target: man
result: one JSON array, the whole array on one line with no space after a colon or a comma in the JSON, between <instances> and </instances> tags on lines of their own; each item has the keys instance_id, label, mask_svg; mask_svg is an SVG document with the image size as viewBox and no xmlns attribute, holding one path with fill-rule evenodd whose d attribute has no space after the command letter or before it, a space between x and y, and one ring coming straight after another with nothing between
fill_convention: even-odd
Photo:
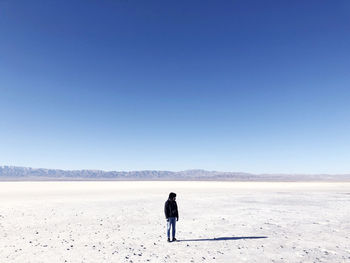
<instances>
[{"instance_id":1,"label":"man","mask_svg":"<svg viewBox=\"0 0 350 263\"><path fill-rule=\"evenodd\" d=\"M167 237L168 237L167 241L170 242L170 228L172 228L172 241L176 241L175 235L176 229L176 221L178 221L179 217L177 205L176 200L176 194L172 192L171 192L168 199L165 203L164 209L165 215L167 222Z\"/></svg>"}]
</instances>

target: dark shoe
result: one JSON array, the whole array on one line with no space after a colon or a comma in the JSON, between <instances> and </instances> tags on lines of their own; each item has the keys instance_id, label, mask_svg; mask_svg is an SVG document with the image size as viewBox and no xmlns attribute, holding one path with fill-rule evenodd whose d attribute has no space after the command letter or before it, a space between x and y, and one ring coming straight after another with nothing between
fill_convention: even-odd
<instances>
[{"instance_id":1,"label":"dark shoe","mask_svg":"<svg viewBox=\"0 0 350 263\"><path fill-rule=\"evenodd\" d=\"M178 240L174 237L172 240L174 242Z\"/></svg>"},{"instance_id":2,"label":"dark shoe","mask_svg":"<svg viewBox=\"0 0 350 263\"><path fill-rule=\"evenodd\" d=\"M167 242L171 242L169 237L167 240Z\"/></svg>"}]
</instances>

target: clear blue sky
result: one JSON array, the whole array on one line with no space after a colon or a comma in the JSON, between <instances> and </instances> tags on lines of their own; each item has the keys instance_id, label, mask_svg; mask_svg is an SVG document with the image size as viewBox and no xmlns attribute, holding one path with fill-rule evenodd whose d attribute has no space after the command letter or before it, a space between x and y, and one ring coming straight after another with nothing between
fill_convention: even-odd
<instances>
[{"instance_id":1,"label":"clear blue sky","mask_svg":"<svg viewBox=\"0 0 350 263\"><path fill-rule=\"evenodd\" d=\"M350 173L350 5L349 1L168 1L89 0L83 1L20 1L0 0L0 165L9 165L69 169L137 170L147 169L178 170L197 168L212 170L264 173Z\"/></svg>"}]
</instances>

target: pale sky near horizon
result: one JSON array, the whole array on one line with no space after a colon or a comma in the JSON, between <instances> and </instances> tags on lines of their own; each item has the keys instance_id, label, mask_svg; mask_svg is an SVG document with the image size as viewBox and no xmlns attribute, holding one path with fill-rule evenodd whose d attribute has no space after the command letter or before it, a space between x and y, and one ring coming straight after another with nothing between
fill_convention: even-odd
<instances>
[{"instance_id":1,"label":"pale sky near horizon","mask_svg":"<svg viewBox=\"0 0 350 263\"><path fill-rule=\"evenodd\" d=\"M0 165L6 165L66 169L139 170L171 170L200 169L260 173L350 173L350 1L128 1L124 0L84 1L12 1L0 0Z\"/></svg>"}]
</instances>

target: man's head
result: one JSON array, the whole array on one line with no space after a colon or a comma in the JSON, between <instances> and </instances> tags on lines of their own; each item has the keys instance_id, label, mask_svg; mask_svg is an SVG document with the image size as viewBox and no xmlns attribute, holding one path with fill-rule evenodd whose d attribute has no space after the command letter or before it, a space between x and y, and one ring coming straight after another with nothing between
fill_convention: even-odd
<instances>
[{"instance_id":1,"label":"man's head","mask_svg":"<svg viewBox=\"0 0 350 263\"><path fill-rule=\"evenodd\" d=\"M169 198L167 199L171 200L175 200L176 196L176 193L171 192L169 195Z\"/></svg>"}]
</instances>

